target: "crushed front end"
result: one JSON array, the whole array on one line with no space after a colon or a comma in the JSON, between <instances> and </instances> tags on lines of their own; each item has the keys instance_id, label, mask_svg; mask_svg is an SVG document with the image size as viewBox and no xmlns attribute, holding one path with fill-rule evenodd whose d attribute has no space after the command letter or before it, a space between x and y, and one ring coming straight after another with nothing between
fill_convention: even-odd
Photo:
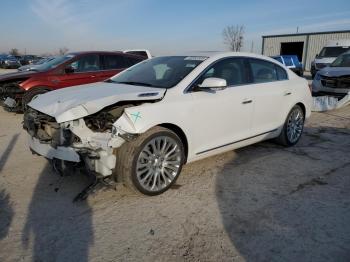
<instances>
[{"instance_id":1,"label":"crushed front end","mask_svg":"<svg viewBox=\"0 0 350 262\"><path fill-rule=\"evenodd\" d=\"M59 123L52 117L30 108L25 112L23 126L29 135L29 145L32 151L49 159L63 161L70 164L79 163L83 165L90 172L100 177L107 177L112 175L116 160L114 149L120 147L125 141L118 132L112 133L113 125L115 121L122 113L125 106L114 109L100 112L96 114L75 120Z\"/></svg>"},{"instance_id":2,"label":"crushed front end","mask_svg":"<svg viewBox=\"0 0 350 262\"><path fill-rule=\"evenodd\" d=\"M11 111L21 111L22 109L22 98L25 91L20 85L21 81L13 81L15 82L0 83L0 100L1 104L3 104L6 110Z\"/></svg>"}]
</instances>

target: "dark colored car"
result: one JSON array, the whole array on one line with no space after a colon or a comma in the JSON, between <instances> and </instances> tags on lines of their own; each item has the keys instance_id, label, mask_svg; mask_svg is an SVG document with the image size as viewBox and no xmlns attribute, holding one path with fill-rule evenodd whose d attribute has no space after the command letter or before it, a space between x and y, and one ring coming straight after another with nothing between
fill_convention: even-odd
<instances>
[{"instance_id":1,"label":"dark colored car","mask_svg":"<svg viewBox=\"0 0 350 262\"><path fill-rule=\"evenodd\" d=\"M272 58L278 61L283 64L288 68L300 76L303 76L303 66L300 62L297 56L298 55L282 55L278 56L272 56Z\"/></svg>"},{"instance_id":2,"label":"dark colored car","mask_svg":"<svg viewBox=\"0 0 350 262\"><path fill-rule=\"evenodd\" d=\"M15 69L19 68L21 65L20 61L14 56L10 55L4 56L1 60L0 64L1 68L10 69L10 68Z\"/></svg>"},{"instance_id":3,"label":"dark colored car","mask_svg":"<svg viewBox=\"0 0 350 262\"><path fill-rule=\"evenodd\" d=\"M10 111L23 111L28 103L39 95L57 89L73 86L87 84L95 82L103 81L131 66L145 59L144 57L118 52L77 52L58 57L48 62L38 66L30 71L20 72L5 74L0 76L0 101L2 101L5 108Z\"/></svg>"},{"instance_id":4,"label":"dark colored car","mask_svg":"<svg viewBox=\"0 0 350 262\"><path fill-rule=\"evenodd\" d=\"M20 63L23 65L33 64L34 63L38 60L40 59L40 58L34 55L23 55L20 59Z\"/></svg>"}]
</instances>

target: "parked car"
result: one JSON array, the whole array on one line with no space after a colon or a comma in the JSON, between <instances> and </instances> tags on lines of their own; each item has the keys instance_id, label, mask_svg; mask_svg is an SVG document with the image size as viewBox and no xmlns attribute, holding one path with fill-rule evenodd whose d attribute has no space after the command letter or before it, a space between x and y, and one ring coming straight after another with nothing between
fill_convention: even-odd
<instances>
[{"instance_id":1,"label":"parked car","mask_svg":"<svg viewBox=\"0 0 350 262\"><path fill-rule=\"evenodd\" d=\"M299 60L297 56L298 55L281 55L279 56L272 56L272 58L278 61L297 74L297 75L302 76L303 76L303 66L301 62Z\"/></svg>"},{"instance_id":2,"label":"parked car","mask_svg":"<svg viewBox=\"0 0 350 262\"><path fill-rule=\"evenodd\" d=\"M93 174L100 178L113 177L119 181L123 181L130 187L147 195L155 195L164 192L176 181L184 164L261 141L274 138L281 144L287 146L295 145L301 137L305 119L310 116L311 94L306 80L297 76L271 58L247 53L206 52L186 55L158 57L144 61L103 82L80 86L59 90L42 95L30 103L24 117L24 127L29 135L29 143L31 150L53 161L55 168L67 167L81 163Z\"/></svg>"},{"instance_id":3,"label":"parked car","mask_svg":"<svg viewBox=\"0 0 350 262\"><path fill-rule=\"evenodd\" d=\"M4 102L5 108L12 111L22 111L28 103L39 95L53 90L78 85L96 82L103 81L120 72L126 68L143 60L143 57L127 54L120 52L77 52L58 57L46 63L40 65L30 71L11 73L0 76L0 97Z\"/></svg>"},{"instance_id":4,"label":"parked car","mask_svg":"<svg viewBox=\"0 0 350 262\"><path fill-rule=\"evenodd\" d=\"M1 68L10 69L15 69L21 66L21 65L18 59L15 57L11 55L7 55L7 56L2 58L1 61L1 65L0 63Z\"/></svg>"},{"instance_id":5,"label":"parked car","mask_svg":"<svg viewBox=\"0 0 350 262\"><path fill-rule=\"evenodd\" d=\"M152 56L149 50L143 49L133 49L129 50L124 50L123 52L125 53L137 55L145 57L147 59L153 58L152 57Z\"/></svg>"},{"instance_id":6,"label":"parked car","mask_svg":"<svg viewBox=\"0 0 350 262\"><path fill-rule=\"evenodd\" d=\"M335 96L341 98L345 96L346 94L350 92L350 51L349 51L339 56L331 65L318 71L312 83L312 90L315 95L328 95Z\"/></svg>"},{"instance_id":7,"label":"parked car","mask_svg":"<svg viewBox=\"0 0 350 262\"><path fill-rule=\"evenodd\" d=\"M311 73L313 79L318 71L326 67L332 63L338 56L350 50L350 39L344 39L342 40L337 40L328 42L326 46L322 48L321 52L315 57L314 61L311 62Z\"/></svg>"},{"instance_id":8,"label":"parked car","mask_svg":"<svg viewBox=\"0 0 350 262\"><path fill-rule=\"evenodd\" d=\"M45 57L47 58L43 58L37 61L32 64L25 65L18 68L18 71L35 71L37 67L56 58L57 57Z\"/></svg>"},{"instance_id":9,"label":"parked car","mask_svg":"<svg viewBox=\"0 0 350 262\"><path fill-rule=\"evenodd\" d=\"M41 59L35 55L23 55L20 60L21 65L25 65L32 64L38 60Z\"/></svg>"}]
</instances>

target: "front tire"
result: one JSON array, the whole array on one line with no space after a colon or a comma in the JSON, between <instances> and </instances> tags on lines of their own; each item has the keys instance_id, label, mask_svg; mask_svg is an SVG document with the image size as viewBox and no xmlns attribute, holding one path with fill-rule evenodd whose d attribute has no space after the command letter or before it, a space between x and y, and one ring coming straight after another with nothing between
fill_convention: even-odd
<instances>
[{"instance_id":1,"label":"front tire","mask_svg":"<svg viewBox=\"0 0 350 262\"><path fill-rule=\"evenodd\" d=\"M277 143L287 147L295 145L299 140L302 134L304 126L305 116L303 109L299 105L295 105L291 110L289 113L285 122L282 130L280 134L276 139Z\"/></svg>"},{"instance_id":2,"label":"front tire","mask_svg":"<svg viewBox=\"0 0 350 262\"><path fill-rule=\"evenodd\" d=\"M116 152L117 161L115 170L118 177L121 177L124 184L135 191L150 196L161 194L170 188L176 181L181 171L185 159L183 142L175 133L168 129L161 127L154 127L138 137L134 141L124 143Z\"/></svg>"}]
</instances>

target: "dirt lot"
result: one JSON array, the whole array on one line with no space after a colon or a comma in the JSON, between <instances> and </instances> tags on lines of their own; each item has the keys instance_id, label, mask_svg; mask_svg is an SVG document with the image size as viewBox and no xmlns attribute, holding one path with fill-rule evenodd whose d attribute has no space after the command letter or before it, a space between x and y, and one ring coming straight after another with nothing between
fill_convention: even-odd
<instances>
[{"instance_id":1,"label":"dirt lot","mask_svg":"<svg viewBox=\"0 0 350 262\"><path fill-rule=\"evenodd\" d=\"M350 107L324 113L314 113L308 122L303 136L297 147L283 148L269 142L262 143L207 159L186 166L175 187L157 198L132 195L121 184L115 190L100 190L84 202L72 203L72 199L89 181L83 174L66 177L60 177L53 173L46 160L40 157L31 155L27 147L25 133L21 128L22 115L9 114L0 109L0 261L298 261L350 261Z\"/></svg>"}]
</instances>

